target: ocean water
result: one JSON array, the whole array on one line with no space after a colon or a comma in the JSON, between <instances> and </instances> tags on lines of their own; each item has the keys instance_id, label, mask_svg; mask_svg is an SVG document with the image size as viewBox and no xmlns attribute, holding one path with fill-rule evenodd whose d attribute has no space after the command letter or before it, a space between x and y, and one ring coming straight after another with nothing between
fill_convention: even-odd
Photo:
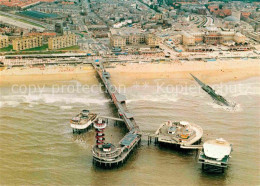
<instances>
[{"instance_id":1,"label":"ocean water","mask_svg":"<svg viewBox=\"0 0 260 186\"><path fill-rule=\"evenodd\" d=\"M121 168L110 170L104 170L93 166L91 149L95 142L94 137L94 129L79 135L73 134L69 124L71 118L83 109L89 109L94 112L109 116L117 116L116 110L110 99L99 86L99 81L94 77L86 84L76 81L57 81L46 84L32 84L5 86L0 87L0 185L6 185L124 185L260 185L260 171L259 166L260 160L259 131L260 123L260 84L259 78L252 78L244 80L212 85L221 94L229 100L237 104L234 109L219 106L213 102L209 96L196 85L177 86L168 84L162 87L158 87L158 79L152 84L135 84L119 89L122 93L126 95L128 108L133 114L142 131L147 132L155 132L162 122L169 120L183 120L193 122L201 126L204 131L203 141L222 137L234 145L229 167L224 174L216 174L202 172L200 164L197 163L195 150L179 151L174 149L152 145L147 146L147 138L143 138L140 146ZM127 131L122 127L109 124L105 131L107 141L117 143Z\"/></svg>"}]
</instances>

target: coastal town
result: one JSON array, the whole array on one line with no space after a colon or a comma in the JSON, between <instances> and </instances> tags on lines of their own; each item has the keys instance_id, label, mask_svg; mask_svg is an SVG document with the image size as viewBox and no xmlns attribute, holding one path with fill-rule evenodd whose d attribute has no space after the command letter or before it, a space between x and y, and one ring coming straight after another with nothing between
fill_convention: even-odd
<instances>
[{"instance_id":1,"label":"coastal town","mask_svg":"<svg viewBox=\"0 0 260 186\"><path fill-rule=\"evenodd\" d=\"M244 155L248 148L242 141L248 139L244 135L247 130L255 136L254 124L258 124L256 114L259 110L258 102L260 67L260 2L256 0L238 1L226 0L47 0L0 0L0 91L4 92L0 100L0 112L3 108L3 118L0 113L0 124L11 122L19 117L26 128L26 122L33 126L37 123L41 123L35 132L19 127L25 133L34 133L32 142L39 143L44 135L57 140L45 145L24 145L25 150L46 149L51 153L56 149L52 145L70 145L67 151L82 153L69 155L64 162L73 159L74 165L70 164L65 171L70 167L77 173L78 161L90 162L93 164L81 164L81 168L91 170L91 174L100 176L105 173L116 178L113 171L128 170L136 159L139 164L137 148L142 148L152 157L150 171L157 167L152 164L167 157L167 166L163 165L156 174L160 175L160 171L173 171L175 165L182 170L192 170L193 179L197 180L196 185L216 183L227 184L229 175L239 177L231 167L241 167L238 159L246 159ZM69 185L84 185L76 175L75 182L65 182ZM20 178L13 183L24 184L36 184ZM50 163L60 152L55 155L43 155ZM183 183L178 178L174 185L191 185L191 182ZM87 185L98 185L96 180L87 179ZM21 109L13 118L9 116L13 109ZM74 91L75 86L82 88L81 92L70 92L69 87ZM140 185L150 184L151 180L140 180ZM118 182L114 185L130 185L135 183ZM252 126L246 125L247 115L252 121ZM146 160L141 160L142 167L148 166ZM47 126L55 125L55 129L41 125L46 121ZM66 136L65 142L58 142L57 136L62 139ZM163 181L163 186L170 182L170 178ZM173 165L170 161L173 156L176 161ZM12 183L11 176L9 180L0 183ZM260 181L253 176L252 183ZM147 175L152 173L148 170L142 170ZM255 155L254 161L259 160L254 148ZM31 176L36 180L43 176ZM244 153L238 158L241 148ZM110 173L99 170L110 169ZM55 184L65 183L56 180ZM38 162L39 155L34 155ZM228 92L222 91L228 87ZM251 137L247 143L252 143ZM234 185L240 183L235 180Z\"/></svg>"},{"instance_id":2,"label":"coastal town","mask_svg":"<svg viewBox=\"0 0 260 186\"><path fill-rule=\"evenodd\" d=\"M5 0L0 2L0 41L1 63L6 66L45 64L52 63L49 58L75 57L79 62L81 57L87 60L93 58L98 59L105 58L116 61L155 62L169 61L174 62L193 61L212 61L231 58L240 59L252 59L259 58L260 26L259 20L260 14L259 3L255 2L250 3L241 1L225 3L214 1L186 1L182 0L172 1L122 1L118 0L108 1L81 1L31 0L25 1ZM32 59L41 58L41 62Z\"/></svg>"}]
</instances>

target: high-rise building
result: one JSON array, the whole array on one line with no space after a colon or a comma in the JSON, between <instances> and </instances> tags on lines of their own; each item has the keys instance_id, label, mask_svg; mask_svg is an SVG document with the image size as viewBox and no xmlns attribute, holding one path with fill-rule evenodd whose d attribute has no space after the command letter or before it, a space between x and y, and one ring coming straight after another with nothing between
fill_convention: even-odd
<instances>
[{"instance_id":1,"label":"high-rise building","mask_svg":"<svg viewBox=\"0 0 260 186\"><path fill-rule=\"evenodd\" d=\"M238 18L236 19L240 21L241 17L241 11L234 10L234 12L232 9L232 16L236 18Z\"/></svg>"},{"instance_id":2,"label":"high-rise building","mask_svg":"<svg viewBox=\"0 0 260 186\"><path fill-rule=\"evenodd\" d=\"M58 33L62 33L63 31L63 27L62 23L56 23L55 26L55 32Z\"/></svg>"}]
</instances>

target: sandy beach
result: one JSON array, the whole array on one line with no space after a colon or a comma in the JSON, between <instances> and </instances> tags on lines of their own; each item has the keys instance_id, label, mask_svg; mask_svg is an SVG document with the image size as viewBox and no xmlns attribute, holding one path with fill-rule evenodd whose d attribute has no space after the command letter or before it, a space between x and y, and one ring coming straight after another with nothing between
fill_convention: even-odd
<instances>
[{"instance_id":1,"label":"sandy beach","mask_svg":"<svg viewBox=\"0 0 260 186\"><path fill-rule=\"evenodd\" d=\"M259 59L250 59L246 60L230 60L224 61L224 60L213 62L200 62L196 61L177 63L140 63L112 64L112 68L106 68L111 74L113 83L118 84L130 85L139 82L144 82L152 83L156 79L166 80L168 83L179 84L187 84L192 82L192 79L189 73L192 73L206 83L215 83L222 82L245 79L251 77L260 76L260 63ZM3 85L15 83L40 82L46 82L70 80L78 80L83 82L92 81L95 74L94 68L90 65L83 65L71 66L62 66L30 67L15 67L8 69L3 67L0 72L0 85Z\"/></svg>"},{"instance_id":2,"label":"sandy beach","mask_svg":"<svg viewBox=\"0 0 260 186\"><path fill-rule=\"evenodd\" d=\"M95 71L91 65L83 65L73 66L67 65L69 66L57 66L35 67L14 67L9 69L7 68L2 68L0 72L0 86L16 83L23 83L38 82L51 83L54 81L61 81L72 80L87 81L91 78L88 77L92 77L95 75Z\"/></svg>"},{"instance_id":3,"label":"sandy beach","mask_svg":"<svg viewBox=\"0 0 260 186\"><path fill-rule=\"evenodd\" d=\"M260 62L258 58L254 60L234 60L210 62L200 62L196 61L192 62L174 63L147 64L128 64L124 66L122 65L116 65L116 68L112 68L107 70L112 74L112 79L114 83L118 84L127 83L131 84L135 82L145 81L149 83L152 83L154 79L158 79L165 80L169 83L176 84L188 84L194 82L190 74L191 73L199 78L203 81L207 83L216 83L237 80L245 79L251 77L260 76Z\"/></svg>"}]
</instances>

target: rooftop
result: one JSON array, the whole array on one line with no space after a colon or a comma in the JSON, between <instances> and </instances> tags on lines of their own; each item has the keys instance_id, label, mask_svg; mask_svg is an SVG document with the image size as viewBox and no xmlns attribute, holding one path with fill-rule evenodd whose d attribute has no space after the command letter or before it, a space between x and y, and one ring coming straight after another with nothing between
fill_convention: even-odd
<instances>
[{"instance_id":1,"label":"rooftop","mask_svg":"<svg viewBox=\"0 0 260 186\"><path fill-rule=\"evenodd\" d=\"M233 16L229 16L223 19L226 21L233 22L239 22L239 18L238 20L237 18Z\"/></svg>"},{"instance_id":2,"label":"rooftop","mask_svg":"<svg viewBox=\"0 0 260 186\"><path fill-rule=\"evenodd\" d=\"M130 133L128 134L122 139L120 144L126 146L130 146L133 141L137 138L137 134L132 134Z\"/></svg>"}]
</instances>

